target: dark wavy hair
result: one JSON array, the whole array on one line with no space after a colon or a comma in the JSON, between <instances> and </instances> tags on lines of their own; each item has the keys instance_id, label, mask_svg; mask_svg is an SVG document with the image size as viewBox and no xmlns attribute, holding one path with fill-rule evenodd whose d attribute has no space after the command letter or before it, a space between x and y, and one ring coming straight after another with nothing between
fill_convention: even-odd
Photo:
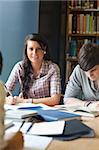
<instances>
[{"instance_id":1,"label":"dark wavy hair","mask_svg":"<svg viewBox=\"0 0 99 150\"><path fill-rule=\"evenodd\" d=\"M3 63L3 60L2 55L0 50L0 73L1 75Z\"/></svg>"},{"instance_id":2,"label":"dark wavy hair","mask_svg":"<svg viewBox=\"0 0 99 150\"><path fill-rule=\"evenodd\" d=\"M50 59L49 54L49 50L47 42L44 37L37 33L34 33L27 35L25 39L24 46L24 55L23 66L23 70L22 85L22 90L21 88L22 92L24 98L29 98L28 96L29 84L30 80L31 82L31 77L30 75L32 71L32 66L30 60L28 59L27 52L27 41L31 40L29 41L34 41L38 42L41 47L43 51L46 51L46 54L44 56L44 60L48 60Z\"/></svg>"},{"instance_id":3,"label":"dark wavy hair","mask_svg":"<svg viewBox=\"0 0 99 150\"><path fill-rule=\"evenodd\" d=\"M97 44L91 43L87 43L83 45L80 50L78 56L78 62L82 70L87 71L91 69L96 65L99 65L99 45Z\"/></svg>"}]
</instances>

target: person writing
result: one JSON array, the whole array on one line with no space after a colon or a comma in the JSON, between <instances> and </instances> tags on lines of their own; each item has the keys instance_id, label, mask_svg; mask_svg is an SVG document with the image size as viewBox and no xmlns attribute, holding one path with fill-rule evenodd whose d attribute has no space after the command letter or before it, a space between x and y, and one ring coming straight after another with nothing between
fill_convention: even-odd
<instances>
[{"instance_id":1,"label":"person writing","mask_svg":"<svg viewBox=\"0 0 99 150\"><path fill-rule=\"evenodd\" d=\"M91 43L85 43L81 48L78 55L78 64L74 69L70 77L70 79L66 87L64 98L64 104L67 105L73 105L86 106L93 110L99 110L99 45Z\"/></svg>"},{"instance_id":2,"label":"person writing","mask_svg":"<svg viewBox=\"0 0 99 150\"><path fill-rule=\"evenodd\" d=\"M21 83L20 84L21 90L21 94L18 96L12 97L10 96L6 98L6 103L12 104L21 103L43 103L47 105L53 106L59 103L61 95L61 89L60 74L60 70L57 64L54 63L48 59L48 46L46 41L43 36L39 35L41 34L34 33L26 36L25 41L24 48L24 52L25 56L23 60L17 63L14 67L5 85L8 91L12 92L17 82Z\"/></svg>"},{"instance_id":3,"label":"person writing","mask_svg":"<svg viewBox=\"0 0 99 150\"><path fill-rule=\"evenodd\" d=\"M1 80L0 83L0 150L14 150L12 149L17 150L22 150L23 148L23 137L21 132L19 131L15 133L12 137L7 140L4 139L5 132L4 119L5 114L4 107L5 100L6 94L5 88ZM2 57L1 51L0 54L0 74L1 74L3 62Z\"/></svg>"}]
</instances>

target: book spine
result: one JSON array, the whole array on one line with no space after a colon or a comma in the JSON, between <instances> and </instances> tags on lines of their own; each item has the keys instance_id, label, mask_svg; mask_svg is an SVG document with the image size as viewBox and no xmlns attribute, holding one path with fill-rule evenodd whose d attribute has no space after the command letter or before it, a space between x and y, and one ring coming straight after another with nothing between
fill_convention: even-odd
<instances>
[{"instance_id":1,"label":"book spine","mask_svg":"<svg viewBox=\"0 0 99 150\"><path fill-rule=\"evenodd\" d=\"M97 0L97 9L99 9L99 0Z\"/></svg>"},{"instance_id":2,"label":"book spine","mask_svg":"<svg viewBox=\"0 0 99 150\"><path fill-rule=\"evenodd\" d=\"M77 29L77 15L75 14L73 14L72 21L72 33L76 33Z\"/></svg>"},{"instance_id":3,"label":"book spine","mask_svg":"<svg viewBox=\"0 0 99 150\"><path fill-rule=\"evenodd\" d=\"M80 14L77 14L77 32L79 35L80 31Z\"/></svg>"},{"instance_id":4,"label":"book spine","mask_svg":"<svg viewBox=\"0 0 99 150\"><path fill-rule=\"evenodd\" d=\"M69 14L69 18L68 25L68 31L70 35L72 32L72 19L73 15L71 14Z\"/></svg>"},{"instance_id":5,"label":"book spine","mask_svg":"<svg viewBox=\"0 0 99 150\"><path fill-rule=\"evenodd\" d=\"M97 16L97 33L99 33L99 16Z\"/></svg>"}]
</instances>

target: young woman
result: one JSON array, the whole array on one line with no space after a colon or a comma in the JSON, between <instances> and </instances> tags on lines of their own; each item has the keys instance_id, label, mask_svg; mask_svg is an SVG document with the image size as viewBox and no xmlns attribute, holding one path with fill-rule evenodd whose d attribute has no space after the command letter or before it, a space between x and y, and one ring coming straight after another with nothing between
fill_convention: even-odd
<instances>
[{"instance_id":1,"label":"young woman","mask_svg":"<svg viewBox=\"0 0 99 150\"><path fill-rule=\"evenodd\" d=\"M22 150L23 148L23 137L21 132L18 132L12 136L13 137L7 140L4 140L5 129L4 124L4 113L5 115L4 110L4 105L6 93L4 86L0 80L0 150L14 150L12 149L17 150ZM0 73L1 75L2 67L2 55L0 51Z\"/></svg>"},{"instance_id":2,"label":"young woman","mask_svg":"<svg viewBox=\"0 0 99 150\"><path fill-rule=\"evenodd\" d=\"M60 70L58 66L54 63L53 62L48 60L48 46L46 40L39 34L33 33L35 34L29 34L25 39L25 43L24 52L25 56L23 60L17 63L14 67L7 82L6 83L6 87L8 91L12 92L17 82L21 83L20 84L21 89L21 93L19 96L11 97L11 96L6 98L6 103L14 104L19 103L29 102L30 103L43 103L47 105L53 106L54 105L59 104L60 99L61 95L61 89L60 74Z\"/></svg>"},{"instance_id":3,"label":"young woman","mask_svg":"<svg viewBox=\"0 0 99 150\"><path fill-rule=\"evenodd\" d=\"M88 44L84 44L80 50L78 57L78 64L73 71L72 76L71 74L70 79L67 85L64 97L64 102L67 106L67 104L71 105L75 105L86 106L90 107L90 110L92 107L92 110L99 110L99 45L90 43L86 43Z\"/></svg>"}]
</instances>

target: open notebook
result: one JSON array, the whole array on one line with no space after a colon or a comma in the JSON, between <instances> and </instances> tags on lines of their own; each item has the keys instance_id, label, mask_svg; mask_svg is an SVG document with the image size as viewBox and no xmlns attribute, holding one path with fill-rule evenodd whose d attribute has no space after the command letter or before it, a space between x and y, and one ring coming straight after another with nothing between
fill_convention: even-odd
<instances>
[{"instance_id":1,"label":"open notebook","mask_svg":"<svg viewBox=\"0 0 99 150\"><path fill-rule=\"evenodd\" d=\"M57 109L63 111L72 113L76 114L87 117L94 117L99 116L99 111L93 111L88 108L88 107L74 106L58 105L54 107Z\"/></svg>"}]
</instances>

